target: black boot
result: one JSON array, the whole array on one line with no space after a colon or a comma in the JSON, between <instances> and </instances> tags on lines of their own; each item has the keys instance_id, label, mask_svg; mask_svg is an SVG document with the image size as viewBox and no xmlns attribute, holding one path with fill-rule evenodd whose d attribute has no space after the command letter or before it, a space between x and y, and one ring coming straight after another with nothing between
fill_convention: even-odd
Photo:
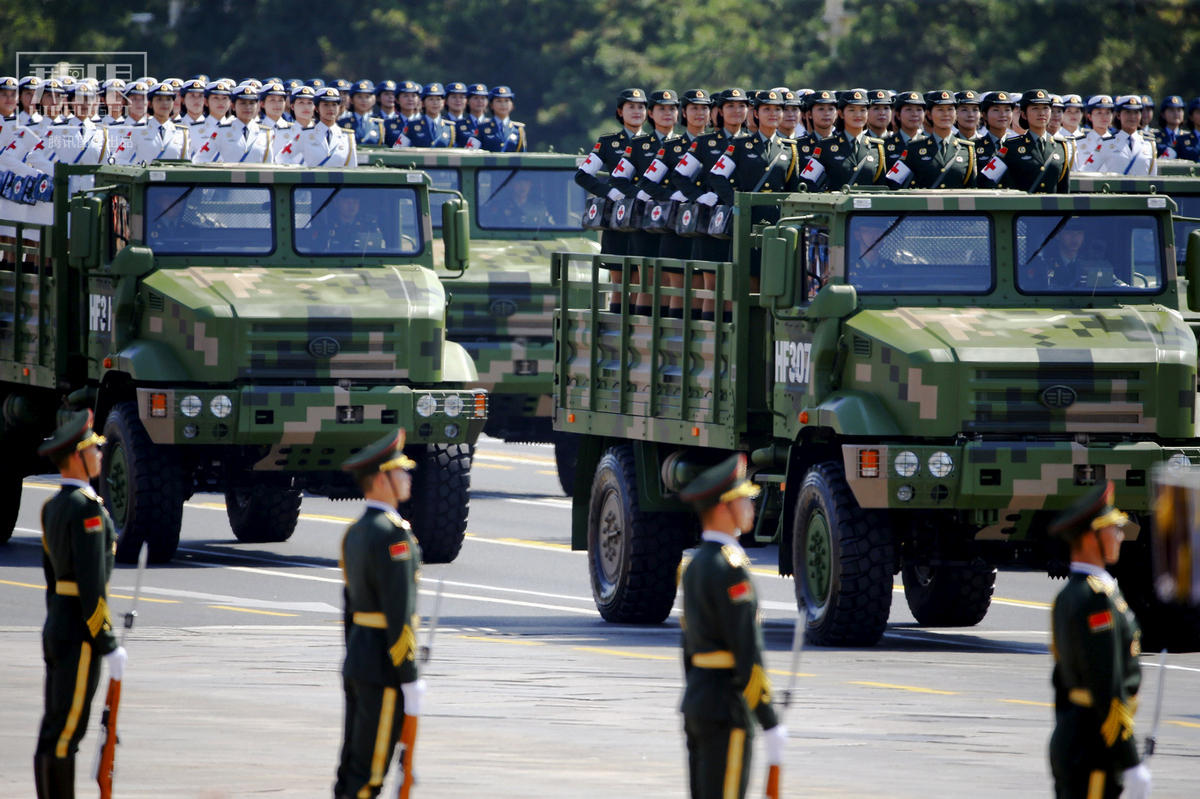
<instances>
[{"instance_id":1,"label":"black boot","mask_svg":"<svg viewBox=\"0 0 1200 799\"><path fill-rule=\"evenodd\" d=\"M75 757L73 755L66 758L51 758L49 790L48 799L75 799Z\"/></svg>"},{"instance_id":2,"label":"black boot","mask_svg":"<svg viewBox=\"0 0 1200 799\"><path fill-rule=\"evenodd\" d=\"M44 753L37 753L34 759L35 790L37 799L51 799L50 787L52 783L52 754Z\"/></svg>"}]
</instances>

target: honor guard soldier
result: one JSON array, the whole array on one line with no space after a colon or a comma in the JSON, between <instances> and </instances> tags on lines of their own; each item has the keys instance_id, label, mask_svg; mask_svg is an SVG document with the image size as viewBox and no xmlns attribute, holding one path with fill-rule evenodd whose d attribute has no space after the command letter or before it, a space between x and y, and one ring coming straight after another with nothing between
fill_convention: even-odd
<instances>
[{"instance_id":1,"label":"honor guard soldier","mask_svg":"<svg viewBox=\"0 0 1200 799\"><path fill-rule=\"evenodd\" d=\"M1141 679L1139 662L1141 630L1107 566L1117 562L1128 516L1114 506L1114 483L1110 480L1097 486L1053 522L1048 533L1067 542L1071 558L1069 579L1054 601L1052 609L1053 680L1056 724L1048 746L1057 799L1141 799L1149 796L1151 779L1149 770L1140 760L1134 735L1134 719Z\"/></svg>"},{"instance_id":2,"label":"honor guard soldier","mask_svg":"<svg viewBox=\"0 0 1200 799\"><path fill-rule=\"evenodd\" d=\"M1079 94L1067 94L1062 96L1062 109L1060 125L1057 131L1053 134L1055 138L1061 140L1066 144L1071 168L1077 170L1079 147L1085 135L1080 126L1082 121L1083 103Z\"/></svg>"},{"instance_id":3,"label":"honor guard soldier","mask_svg":"<svg viewBox=\"0 0 1200 799\"><path fill-rule=\"evenodd\" d=\"M1097 157L1099 165L1096 171L1131 176L1157 175L1157 149L1153 138L1144 133L1140 127L1143 105L1140 95L1121 95L1114 101L1118 130L1105 139Z\"/></svg>"},{"instance_id":4,"label":"honor guard soldier","mask_svg":"<svg viewBox=\"0 0 1200 799\"><path fill-rule=\"evenodd\" d=\"M418 673L416 633L417 623L416 604L421 554L408 522L397 513L396 507L410 498L412 460L403 455L404 431L399 430L362 449L341 466L353 476L366 501L362 517L348 528L342 540L340 562L344 577L346 655L342 671L345 699L344 734L334 790L335 799L373 799L380 792L405 715L418 716L425 686Z\"/></svg>"},{"instance_id":5,"label":"honor guard soldier","mask_svg":"<svg viewBox=\"0 0 1200 799\"><path fill-rule=\"evenodd\" d=\"M106 113L101 117L100 123L107 127L123 122L124 116L124 90L127 84L124 80L113 78L104 81L101 85L102 97Z\"/></svg>"},{"instance_id":6,"label":"honor guard soldier","mask_svg":"<svg viewBox=\"0 0 1200 799\"><path fill-rule=\"evenodd\" d=\"M243 83L231 92L235 116L218 122L207 142L198 148L192 160L196 163L220 162L229 163L265 163L270 161L272 150L272 131L261 126L257 120L259 108L258 90L250 83Z\"/></svg>"},{"instance_id":7,"label":"honor guard soldier","mask_svg":"<svg viewBox=\"0 0 1200 799\"><path fill-rule=\"evenodd\" d=\"M741 135L742 124L748 112L748 97L741 88L731 88L718 93L711 98L711 108L718 109L717 118L721 125L715 130L694 138L688 150L687 156L679 160L669 178L673 186L687 201L695 201L708 192L705 177L708 171L737 136ZM715 196L709 199L715 204ZM698 237L697 244L704 239Z\"/></svg>"},{"instance_id":8,"label":"honor guard soldier","mask_svg":"<svg viewBox=\"0 0 1200 799\"><path fill-rule=\"evenodd\" d=\"M396 118L400 115L396 103L397 83L393 80L388 79L378 82L375 90L376 100L375 106L371 110L371 115L385 121Z\"/></svg>"},{"instance_id":9,"label":"honor guard soldier","mask_svg":"<svg viewBox=\"0 0 1200 799\"><path fill-rule=\"evenodd\" d=\"M126 86L124 93L126 105L126 116L122 126L131 127L144 123L148 115L149 107L149 93L154 84L147 83L142 81L136 81Z\"/></svg>"},{"instance_id":10,"label":"honor guard soldier","mask_svg":"<svg viewBox=\"0 0 1200 799\"><path fill-rule=\"evenodd\" d=\"M100 662L102 658L112 679L122 680L127 655L114 636L107 592L114 563L116 537L114 525L90 483L100 476L103 438L93 431L93 416L90 409L73 413L37 451L56 466L61 476L61 489L42 506L43 568L47 583L47 616L42 638L45 666L45 712L41 722L35 756L35 781L37 799L72 799L75 795L74 758L89 721L91 704L100 678Z\"/></svg>"},{"instance_id":11,"label":"honor guard soldier","mask_svg":"<svg viewBox=\"0 0 1200 799\"><path fill-rule=\"evenodd\" d=\"M235 88L234 84L224 79L217 79L206 84L205 92L208 114L203 130L204 141L208 140L220 122L226 119L232 107L232 95ZM193 128L193 136L197 133ZM195 149L199 149L201 142Z\"/></svg>"},{"instance_id":12,"label":"honor guard soldier","mask_svg":"<svg viewBox=\"0 0 1200 799\"><path fill-rule=\"evenodd\" d=\"M371 109L374 103L375 93L375 85L369 80L359 80L351 89L350 99L352 110L338 118L338 125L355 137L356 144L367 146L382 146L386 138L383 119L371 115Z\"/></svg>"},{"instance_id":13,"label":"honor guard soldier","mask_svg":"<svg viewBox=\"0 0 1200 799\"><path fill-rule=\"evenodd\" d=\"M683 661L686 683L681 708L687 745L691 799L732 799L746 796L755 722L764 728L769 764L780 765L787 736L771 704L771 686L764 661L756 591L750 570L751 562L739 543L739 534L753 529L755 510L753 501L760 489L747 479L747 457L740 452L702 473L680 492L680 499L694 506L702 523L701 543L681 567Z\"/></svg>"},{"instance_id":14,"label":"honor guard soldier","mask_svg":"<svg viewBox=\"0 0 1200 799\"><path fill-rule=\"evenodd\" d=\"M954 134L954 126L957 116L955 95L946 89L924 93L924 99L927 105L930 125L923 136L912 141L887 173L886 182L893 188L974 188L976 184L976 160L974 143Z\"/></svg>"},{"instance_id":15,"label":"honor guard soldier","mask_svg":"<svg viewBox=\"0 0 1200 799\"><path fill-rule=\"evenodd\" d=\"M845 186L878 185L885 171L884 140L872 136L866 127L870 107L867 90L854 89L838 93L837 106L843 127L819 142L807 159L803 158L800 179L811 191L838 190Z\"/></svg>"},{"instance_id":16,"label":"honor guard soldier","mask_svg":"<svg viewBox=\"0 0 1200 799\"><path fill-rule=\"evenodd\" d=\"M1158 158L1173 158L1195 160L1198 148L1196 134L1182 127L1185 107L1180 95L1168 95L1162 102L1159 109L1159 125L1156 143Z\"/></svg>"},{"instance_id":17,"label":"honor guard soldier","mask_svg":"<svg viewBox=\"0 0 1200 799\"><path fill-rule=\"evenodd\" d=\"M1093 95L1088 99L1084 112L1088 127L1084 131L1085 135L1078 149L1076 160L1076 168L1081 172L1099 172L1103 160L1102 155L1106 141L1112 137L1111 126L1114 114L1112 97L1108 95Z\"/></svg>"},{"instance_id":18,"label":"honor guard soldier","mask_svg":"<svg viewBox=\"0 0 1200 799\"><path fill-rule=\"evenodd\" d=\"M81 80L75 87L74 102L77 113L62 125L51 128L30 153L26 160L29 165L43 173L53 175L54 163L61 162L69 164L106 164L109 153L109 130L92 119L92 114L98 106L98 85ZM3 145L3 132L0 128L0 149ZM1 86L4 79L0 79Z\"/></svg>"},{"instance_id":19,"label":"honor guard soldier","mask_svg":"<svg viewBox=\"0 0 1200 799\"><path fill-rule=\"evenodd\" d=\"M259 120L260 125L269 130L275 131L289 127L290 123L285 115L288 102L288 92L283 83L278 81L268 81L263 84L259 94L261 113Z\"/></svg>"},{"instance_id":20,"label":"honor guard soldier","mask_svg":"<svg viewBox=\"0 0 1200 799\"><path fill-rule=\"evenodd\" d=\"M420 87L413 82L406 80L396 84L396 102L397 110L396 115L384 120L385 135L384 144L388 147L395 146L403 134L405 128L409 122L419 118L419 99Z\"/></svg>"},{"instance_id":21,"label":"honor guard soldier","mask_svg":"<svg viewBox=\"0 0 1200 799\"><path fill-rule=\"evenodd\" d=\"M473 83L468 85L467 107L469 116L476 126L486 120L488 103L490 96L490 91L488 85L481 83Z\"/></svg>"},{"instance_id":22,"label":"honor guard soldier","mask_svg":"<svg viewBox=\"0 0 1200 799\"><path fill-rule=\"evenodd\" d=\"M191 151L188 155L189 160L195 154L195 150L207 139L207 117L205 113L205 98L206 83L197 79L189 79L183 83L179 90L182 99L183 113L177 124L186 128L189 133L189 144Z\"/></svg>"},{"instance_id":23,"label":"honor guard soldier","mask_svg":"<svg viewBox=\"0 0 1200 799\"><path fill-rule=\"evenodd\" d=\"M867 127L872 137L884 139L892 132L892 124L894 113L892 106L893 93L886 89L875 89L868 91L869 104L868 109Z\"/></svg>"},{"instance_id":24,"label":"honor guard soldier","mask_svg":"<svg viewBox=\"0 0 1200 799\"><path fill-rule=\"evenodd\" d=\"M318 121L312 126L304 130L299 142L303 155L303 165L310 167L357 167L357 152L354 137L337 126L336 121L340 104L340 97L338 91L330 86L316 92L315 98Z\"/></svg>"},{"instance_id":25,"label":"honor guard soldier","mask_svg":"<svg viewBox=\"0 0 1200 799\"><path fill-rule=\"evenodd\" d=\"M616 101L615 115L622 127L617 133L602 135L594 145L590 154L580 165L575 175L575 182L596 197L606 197L615 202L624 198L624 194L617 188L613 186L608 178L599 176L600 172L612 173L619 166L632 139L639 135L647 114L647 95L641 88L629 88L620 92ZM601 238L601 250L606 253L620 255L629 254L629 237L627 233L604 229Z\"/></svg>"},{"instance_id":26,"label":"honor guard soldier","mask_svg":"<svg viewBox=\"0 0 1200 799\"><path fill-rule=\"evenodd\" d=\"M424 111L419 118L408 123L395 146L402 147L447 148L454 146L455 132L453 125L442 117L442 111L444 107L445 91L442 84L434 82L424 86L421 93L421 100Z\"/></svg>"},{"instance_id":27,"label":"honor guard soldier","mask_svg":"<svg viewBox=\"0 0 1200 799\"><path fill-rule=\"evenodd\" d=\"M977 188L995 188L999 186L998 180L991 178L991 172L985 173L984 169L999 152L1005 139L1010 135L1009 128L1015 108L1015 100L1008 92L997 90L984 93L979 102L984 128L975 141L977 176Z\"/></svg>"},{"instance_id":28,"label":"honor guard soldier","mask_svg":"<svg viewBox=\"0 0 1200 799\"><path fill-rule=\"evenodd\" d=\"M1068 179L1070 174L1069 155L1065 142L1053 138L1047 131L1051 99L1049 92L1043 89L1033 89L1023 93L1020 103L1029 128L1023 134L1006 137L997 153L980 172L997 185L1032 193L1066 193L1069 189Z\"/></svg>"},{"instance_id":29,"label":"honor guard soldier","mask_svg":"<svg viewBox=\"0 0 1200 799\"><path fill-rule=\"evenodd\" d=\"M161 82L151 89L149 94L152 114L144 123L128 128L124 138L119 142L114 153L114 164L138 164L161 160L187 160L190 149L188 131L186 126L172 122L170 118L177 92L169 83Z\"/></svg>"},{"instance_id":30,"label":"honor guard soldier","mask_svg":"<svg viewBox=\"0 0 1200 799\"><path fill-rule=\"evenodd\" d=\"M885 140L886 164L889 170L910 146L912 142L922 136L925 111L927 105L922 94L915 91L905 91L895 95L893 102L895 129Z\"/></svg>"},{"instance_id":31,"label":"honor guard soldier","mask_svg":"<svg viewBox=\"0 0 1200 799\"><path fill-rule=\"evenodd\" d=\"M445 118L455 124L461 120L465 120L467 113L467 85L461 81L452 81L445 84L445 88L447 93L444 114Z\"/></svg>"},{"instance_id":32,"label":"honor guard soldier","mask_svg":"<svg viewBox=\"0 0 1200 799\"><path fill-rule=\"evenodd\" d=\"M19 81L19 91L18 100L19 110L17 116L20 124L26 126L36 123L41 120L41 114L37 111L36 100L42 83L41 79L33 76L22 76Z\"/></svg>"},{"instance_id":33,"label":"honor guard soldier","mask_svg":"<svg viewBox=\"0 0 1200 799\"><path fill-rule=\"evenodd\" d=\"M340 98L339 102L340 110L338 116L340 117L346 114L350 109L350 92L352 91L354 84L346 78L336 78L326 85L338 89Z\"/></svg>"},{"instance_id":34,"label":"honor guard soldier","mask_svg":"<svg viewBox=\"0 0 1200 799\"><path fill-rule=\"evenodd\" d=\"M482 84L467 85L461 82L453 82L447 85L447 118L451 120L455 131L455 147L478 149L482 146L477 135L478 128L485 120L487 87ZM472 97L471 92L477 89L483 89L485 101L476 103L479 113L477 117L471 110ZM452 99L456 109L461 99L462 108L461 112L450 109ZM463 97L458 98L460 88ZM473 144L470 139L476 139Z\"/></svg>"},{"instance_id":35,"label":"honor guard soldier","mask_svg":"<svg viewBox=\"0 0 1200 799\"><path fill-rule=\"evenodd\" d=\"M477 136L485 150L495 152L524 152L528 150L528 145L525 124L511 120L510 116L514 105L515 96L508 86L496 86L490 90L489 106L490 118L479 126Z\"/></svg>"},{"instance_id":36,"label":"honor guard soldier","mask_svg":"<svg viewBox=\"0 0 1200 799\"><path fill-rule=\"evenodd\" d=\"M956 115L955 124L960 138L976 143L981 134L980 129L981 118L980 99L979 93L973 90L962 90L955 93L956 109Z\"/></svg>"},{"instance_id":37,"label":"honor guard soldier","mask_svg":"<svg viewBox=\"0 0 1200 799\"><path fill-rule=\"evenodd\" d=\"M694 89L683 92L679 101L682 105L682 121L684 128L682 132L663 141L661 149L656 153L657 165L653 162L641 174L637 182L637 188L656 201L682 201L687 198L667 179L695 141L704 135L707 127L712 100L708 93L701 89ZM689 239L679 235L672 229L664 229L658 235L658 255L665 258L690 259L693 245ZM683 297L672 297L669 302L672 315L681 316L683 311ZM703 288L703 273L693 273L694 288ZM703 308L703 300L695 300L697 315Z\"/></svg>"},{"instance_id":38,"label":"honor guard soldier","mask_svg":"<svg viewBox=\"0 0 1200 799\"><path fill-rule=\"evenodd\" d=\"M804 104L809 116L808 133L797 142L799 154L806 160L814 155L822 140L835 135L838 116L838 105L837 92L830 90L816 90L804 97Z\"/></svg>"},{"instance_id":39,"label":"honor guard soldier","mask_svg":"<svg viewBox=\"0 0 1200 799\"><path fill-rule=\"evenodd\" d=\"M64 115L66 111L66 94L62 82L54 78L50 78L42 82L40 102L41 108L40 118L36 122L32 122L28 125L40 138L53 125L57 123L65 123Z\"/></svg>"},{"instance_id":40,"label":"honor guard soldier","mask_svg":"<svg viewBox=\"0 0 1200 799\"><path fill-rule=\"evenodd\" d=\"M295 125L302 130L312 126L316 121L316 112L315 101L317 90L307 85L301 85L290 92L289 98L292 108L292 114Z\"/></svg>"}]
</instances>

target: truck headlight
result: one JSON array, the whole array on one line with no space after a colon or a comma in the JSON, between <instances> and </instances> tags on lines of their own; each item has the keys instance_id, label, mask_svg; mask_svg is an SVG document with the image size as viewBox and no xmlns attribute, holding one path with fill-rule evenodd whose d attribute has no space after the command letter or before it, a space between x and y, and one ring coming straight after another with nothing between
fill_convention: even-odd
<instances>
[{"instance_id":1,"label":"truck headlight","mask_svg":"<svg viewBox=\"0 0 1200 799\"><path fill-rule=\"evenodd\" d=\"M415 408L419 416L424 417L429 417L435 412L437 403L433 396L429 394L425 394L418 398Z\"/></svg>"},{"instance_id":2,"label":"truck headlight","mask_svg":"<svg viewBox=\"0 0 1200 799\"><path fill-rule=\"evenodd\" d=\"M199 397L195 395L186 395L180 400L179 407L181 413L185 416L191 418L198 416L201 412L203 407L203 403Z\"/></svg>"},{"instance_id":3,"label":"truck headlight","mask_svg":"<svg viewBox=\"0 0 1200 799\"><path fill-rule=\"evenodd\" d=\"M953 461L950 455L943 451L937 451L932 454L928 461L928 467L931 474L936 478L943 478L948 476L953 470Z\"/></svg>"},{"instance_id":4,"label":"truck headlight","mask_svg":"<svg viewBox=\"0 0 1200 799\"><path fill-rule=\"evenodd\" d=\"M232 413L233 406L231 399L227 396L222 394L218 394L210 401L210 409L213 415L219 418L226 418Z\"/></svg>"},{"instance_id":5,"label":"truck headlight","mask_svg":"<svg viewBox=\"0 0 1200 799\"><path fill-rule=\"evenodd\" d=\"M457 395L453 394L448 396L444 399L443 406L443 410L446 415L451 417L455 417L459 416L463 409L464 405L462 398Z\"/></svg>"},{"instance_id":6,"label":"truck headlight","mask_svg":"<svg viewBox=\"0 0 1200 799\"><path fill-rule=\"evenodd\" d=\"M915 453L908 451L902 451L896 455L894 462L894 467L896 472L900 477L909 478L915 475L919 467L919 460Z\"/></svg>"}]
</instances>

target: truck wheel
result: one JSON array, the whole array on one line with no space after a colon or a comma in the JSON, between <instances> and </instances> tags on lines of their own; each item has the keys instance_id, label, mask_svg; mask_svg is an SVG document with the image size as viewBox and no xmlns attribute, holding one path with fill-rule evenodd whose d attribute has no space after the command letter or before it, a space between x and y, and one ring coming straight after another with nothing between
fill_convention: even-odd
<instances>
[{"instance_id":1,"label":"truck wheel","mask_svg":"<svg viewBox=\"0 0 1200 799\"><path fill-rule=\"evenodd\" d=\"M866 511L859 507L845 480L842 466L835 462L826 462L809 468L799 492L793 526L793 559L797 605L808 611L807 636L811 642L820 645L870 646L878 642L885 628L890 610L892 588L893 540L885 515Z\"/></svg>"},{"instance_id":2,"label":"truck wheel","mask_svg":"<svg viewBox=\"0 0 1200 799\"><path fill-rule=\"evenodd\" d=\"M403 510L421 547L423 562L428 563L451 563L459 554L466 532L473 447L469 445L430 445L424 454L417 458L417 466L413 473L411 498Z\"/></svg>"},{"instance_id":3,"label":"truck wheel","mask_svg":"<svg viewBox=\"0 0 1200 799\"><path fill-rule=\"evenodd\" d=\"M568 496L572 496L574 492L579 441L578 434L559 432L555 432L553 441L557 474L563 492Z\"/></svg>"},{"instance_id":4,"label":"truck wheel","mask_svg":"<svg viewBox=\"0 0 1200 799\"><path fill-rule=\"evenodd\" d=\"M240 485L227 488L225 494L226 508L231 528L238 541L245 543L273 543L287 541L295 530L301 506L302 494L301 490L259 485Z\"/></svg>"},{"instance_id":5,"label":"truck wheel","mask_svg":"<svg viewBox=\"0 0 1200 799\"><path fill-rule=\"evenodd\" d=\"M15 471L1 470L0 475L0 545L6 544L10 539L15 527L18 517L22 492L23 480L22 476Z\"/></svg>"},{"instance_id":6,"label":"truck wheel","mask_svg":"<svg viewBox=\"0 0 1200 799\"><path fill-rule=\"evenodd\" d=\"M1174 603L1163 603L1154 591L1150 553L1146 539L1151 529L1149 516L1141 516L1137 519L1141 527L1139 540L1122 544L1120 561L1112 570L1118 580L1121 592L1136 616L1142 632L1141 646L1144 652L1156 652L1165 647L1171 652L1185 652L1200 651L1200 608Z\"/></svg>"},{"instance_id":7,"label":"truck wheel","mask_svg":"<svg viewBox=\"0 0 1200 799\"><path fill-rule=\"evenodd\" d=\"M115 559L123 563L136 563L143 541L149 544L148 558L151 563L165 563L173 557L179 542L183 501L182 477L179 465L168 448L153 443L138 418L135 402L127 401L116 405L108 416L104 428L104 436L108 439L102 464L101 483L104 501L113 519L118 537Z\"/></svg>"},{"instance_id":8,"label":"truck wheel","mask_svg":"<svg viewBox=\"0 0 1200 799\"><path fill-rule=\"evenodd\" d=\"M945 565L905 564L903 568L904 591L908 605L916 620L921 626L973 626L982 621L988 611L995 584L997 570L980 561L967 564Z\"/></svg>"},{"instance_id":9,"label":"truck wheel","mask_svg":"<svg viewBox=\"0 0 1200 799\"><path fill-rule=\"evenodd\" d=\"M629 445L611 447L598 462L590 495L588 525L588 565L594 601L605 621L621 623L660 623L668 617L675 600L677 574L682 552L679 533L683 524L676 513L648 513L640 510L634 456Z\"/></svg>"}]
</instances>

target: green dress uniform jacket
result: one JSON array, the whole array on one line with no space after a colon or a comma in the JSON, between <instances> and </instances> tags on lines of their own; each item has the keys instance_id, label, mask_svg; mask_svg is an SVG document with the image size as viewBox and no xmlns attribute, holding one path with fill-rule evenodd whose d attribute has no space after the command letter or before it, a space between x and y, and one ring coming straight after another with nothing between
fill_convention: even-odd
<instances>
[{"instance_id":1,"label":"green dress uniform jacket","mask_svg":"<svg viewBox=\"0 0 1200 799\"><path fill-rule=\"evenodd\" d=\"M345 584L346 656L342 672L347 703L343 743L335 790L335 796L375 798L381 787L403 721L403 698L400 685L418 679L416 632L419 623L415 614L420 550L406 520L380 503L369 503L362 517L349 527L343 539L341 561Z\"/></svg>"},{"instance_id":2,"label":"green dress uniform jacket","mask_svg":"<svg viewBox=\"0 0 1200 799\"><path fill-rule=\"evenodd\" d=\"M700 161L700 167L687 177L674 169L670 176L673 191L678 190L690 201L694 201L709 190L705 179L709 170L737 137L730 136L724 128L699 136L691 143L688 152Z\"/></svg>"},{"instance_id":3,"label":"green dress uniform jacket","mask_svg":"<svg viewBox=\"0 0 1200 799\"><path fill-rule=\"evenodd\" d=\"M886 169L890 169L906 152L918 146L921 141L927 137L923 131L918 133L913 137L908 139L902 131L894 131L884 138L885 162Z\"/></svg>"},{"instance_id":4,"label":"green dress uniform jacket","mask_svg":"<svg viewBox=\"0 0 1200 799\"><path fill-rule=\"evenodd\" d=\"M757 133L735 138L727 147L723 156L732 160L734 169L728 175L718 174L716 164L707 173L708 189L716 193L722 204L733 205L735 192L792 192L799 188L799 154L794 140L775 135L768 139Z\"/></svg>"},{"instance_id":5,"label":"green dress uniform jacket","mask_svg":"<svg viewBox=\"0 0 1200 799\"><path fill-rule=\"evenodd\" d=\"M974 139L976 158L977 188L999 188L998 184L990 178L983 171L988 163L1000 150L1003 140L998 142L989 132L983 131Z\"/></svg>"},{"instance_id":6,"label":"green dress uniform jacket","mask_svg":"<svg viewBox=\"0 0 1200 799\"><path fill-rule=\"evenodd\" d=\"M623 126L618 132L601 136L594 146L590 157L598 158L602 164L601 171L610 174L620 161L632 138ZM612 186L607 176L587 172L586 161L575 173L575 182L591 194L598 197L606 197ZM601 249L604 253L623 255L629 252L630 238L628 233L612 230L603 230L601 236Z\"/></svg>"},{"instance_id":7,"label":"green dress uniform jacket","mask_svg":"<svg viewBox=\"0 0 1200 799\"><path fill-rule=\"evenodd\" d=\"M1140 631L1135 618L1111 577L1073 570L1067 583L1055 599L1052 611L1052 645L1056 724L1050 743L1050 758L1058 799L1117 797L1121 791L1121 772L1140 763L1133 731L1140 680Z\"/></svg>"},{"instance_id":8,"label":"green dress uniform jacket","mask_svg":"<svg viewBox=\"0 0 1200 799\"><path fill-rule=\"evenodd\" d=\"M42 509L43 541L43 567L47 583L47 617L43 632L43 652L47 670L45 689L46 706L39 733L38 754L51 753L58 759L73 757L86 730L91 703L99 681L100 659L117 648L107 600L107 587L113 569L116 538L114 526L99 497L91 488L72 481L46 502Z\"/></svg>"},{"instance_id":9,"label":"green dress uniform jacket","mask_svg":"<svg viewBox=\"0 0 1200 799\"><path fill-rule=\"evenodd\" d=\"M834 191L849 185L879 185L884 174L885 160L883 140L866 135L852 138L843 130L836 130L833 135L824 139L806 138L805 144L810 153L801 153L801 181L808 186L810 191ZM804 172L808 157L815 157L824 170L815 181L807 178Z\"/></svg>"},{"instance_id":10,"label":"green dress uniform jacket","mask_svg":"<svg viewBox=\"0 0 1200 799\"><path fill-rule=\"evenodd\" d=\"M911 145L900 160L913 172L907 188L937 188L952 189L976 187L976 156L974 144L969 140L952 135L939 145L935 137L927 134L926 138ZM887 184L893 188L902 188L896 182L888 180Z\"/></svg>"},{"instance_id":11,"label":"green dress uniform jacket","mask_svg":"<svg viewBox=\"0 0 1200 799\"><path fill-rule=\"evenodd\" d=\"M1006 188L1012 188L1033 193L1064 193L1069 191L1068 181L1070 172L1068 148L1065 142L1048 137L1041 139L1030 132L1006 138L1003 143L1004 152L1003 159L1007 169L1001 179L1001 185Z\"/></svg>"},{"instance_id":12,"label":"green dress uniform jacket","mask_svg":"<svg viewBox=\"0 0 1200 799\"><path fill-rule=\"evenodd\" d=\"M686 684L682 702L689 757L691 794L694 799L743 797L748 781L753 723L756 719L765 730L779 723L771 703L771 685L764 666L762 637L757 618L757 596L749 571L750 561L732 537L706 532L702 543L682 568L683 608L683 655Z\"/></svg>"}]
</instances>

